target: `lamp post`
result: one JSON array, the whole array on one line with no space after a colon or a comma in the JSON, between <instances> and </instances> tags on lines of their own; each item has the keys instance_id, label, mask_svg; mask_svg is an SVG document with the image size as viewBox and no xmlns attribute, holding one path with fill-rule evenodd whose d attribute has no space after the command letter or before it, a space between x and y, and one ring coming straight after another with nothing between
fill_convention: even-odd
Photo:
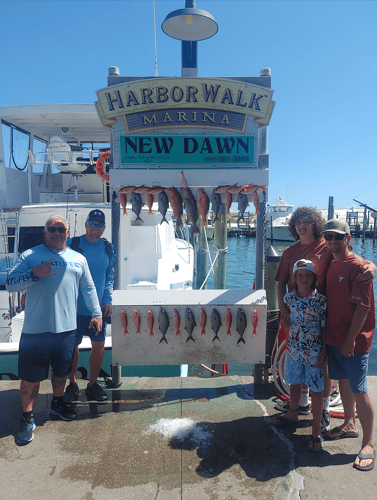
<instances>
[{"instance_id":1,"label":"lamp post","mask_svg":"<svg viewBox=\"0 0 377 500\"><path fill-rule=\"evenodd\" d=\"M195 0L186 0L185 8L176 10L167 15L161 27L165 34L173 38L181 41L181 77L198 77L197 55L198 51L197 42L203 40L210 38L216 34L218 30L218 26L212 15L205 11L195 7Z\"/></svg>"}]
</instances>

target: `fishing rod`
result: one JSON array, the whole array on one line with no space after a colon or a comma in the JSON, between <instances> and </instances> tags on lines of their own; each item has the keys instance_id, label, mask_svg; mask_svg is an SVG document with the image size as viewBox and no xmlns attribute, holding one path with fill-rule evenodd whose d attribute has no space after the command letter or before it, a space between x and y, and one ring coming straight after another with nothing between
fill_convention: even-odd
<instances>
[{"instance_id":1,"label":"fishing rod","mask_svg":"<svg viewBox=\"0 0 377 500\"><path fill-rule=\"evenodd\" d=\"M372 208L365 204L355 199L352 200L356 202L359 204L359 205L364 207L368 209L372 212L377 213L377 210Z\"/></svg>"}]
</instances>

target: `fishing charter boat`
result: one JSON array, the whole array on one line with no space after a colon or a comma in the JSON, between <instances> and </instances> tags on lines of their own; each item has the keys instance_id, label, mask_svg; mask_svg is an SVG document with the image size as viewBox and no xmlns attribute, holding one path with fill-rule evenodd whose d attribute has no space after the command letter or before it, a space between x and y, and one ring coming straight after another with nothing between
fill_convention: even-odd
<instances>
[{"instance_id":1,"label":"fishing charter boat","mask_svg":"<svg viewBox=\"0 0 377 500\"><path fill-rule=\"evenodd\" d=\"M266 207L266 238L272 241L294 241L288 230L289 221L293 211L293 205L288 204L286 200L280 196L272 199L272 203Z\"/></svg>"},{"instance_id":2,"label":"fishing charter boat","mask_svg":"<svg viewBox=\"0 0 377 500\"><path fill-rule=\"evenodd\" d=\"M5 288L7 274L18 254L43 242L43 228L48 217L56 214L64 216L68 220L71 237L84 234L87 214L96 207L106 214L106 229L103 236L108 240L112 241L112 229L111 198L116 196L110 189L108 183L98 175L95 167L99 156L110 149L110 130L102 125L93 104L73 104L68 105L40 105L0 108L0 202L0 355L8 355L5 368L0 366L0 373L17 374L16 360L23 321L22 294L8 294ZM129 204L128 215L123 215L123 209L118 211L120 243L124 257L120 269L120 286L125 290L168 290L191 289L193 285L194 253L189 240L189 232L184 224L179 239L176 234L172 209L168 208L166 214L166 222L160 224L162 217L155 202L150 213L143 206L139 215L143 222L138 221ZM111 325L108 325L105 346L110 351L112 346ZM86 337L80 347L83 351L90 350L90 342ZM110 354L105 372L110 370L111 358Z\"/></svg>"}]
</instances>

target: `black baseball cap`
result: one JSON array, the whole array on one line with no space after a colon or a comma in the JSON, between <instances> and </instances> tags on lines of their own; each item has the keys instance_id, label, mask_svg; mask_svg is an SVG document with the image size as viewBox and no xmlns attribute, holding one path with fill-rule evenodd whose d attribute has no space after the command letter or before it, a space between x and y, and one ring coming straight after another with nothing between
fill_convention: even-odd
<instances>
[{"instance_id":1,"label":"black baseball cap","mask_svg":"<svg viewBox=\"0 0 377 500\"><path fill-rule=\"evenodd\" d=\"M98 219L105 223L105 215L101 210L97 209L90 211L87 217L86 221L92 221Z\"/></svg>"}]
</instances>

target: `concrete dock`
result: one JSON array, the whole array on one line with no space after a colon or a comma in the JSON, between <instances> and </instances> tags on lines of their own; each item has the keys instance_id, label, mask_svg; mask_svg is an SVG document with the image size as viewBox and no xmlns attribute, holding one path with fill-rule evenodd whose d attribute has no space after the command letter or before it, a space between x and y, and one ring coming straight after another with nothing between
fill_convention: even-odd
<instances>
[{"instance_id":1,"label":"concrete dock","mask_svg":"<svg viewBox=\"0 0 377 500\"><path fill-rule=\"evenodd\" d=\"M352 464L361 446L361 438L324 442L324 451L315 454L306 448L311 428L311 416L300 416L297 428L276 428L270 424L276 401L272 384L254 386L252 377L234 375L218 378L123 378L121 388L107 390L109 401L101 403L87 401L84 391L86 380L79 381L81 391L75 405L78 418L70 423L50 418L47 412L51 402L51 385L49 381L43 382L34 409L36 427L34 440L26 446L18 447L14 439L19 429L21 409L18 381L0 381L0 471L1 498L9 500L37 499L72 500L174 500L303 499L323 499L332 496L346 500L360 497L375 498L377 468L369 473L357 471ZM375 404L377 400L377 377L369 377L369 391ZM182 431L174 436L171 431L177 424ZM342 420L332 419L332 428Z\"/></svg>"}]
</instances>

